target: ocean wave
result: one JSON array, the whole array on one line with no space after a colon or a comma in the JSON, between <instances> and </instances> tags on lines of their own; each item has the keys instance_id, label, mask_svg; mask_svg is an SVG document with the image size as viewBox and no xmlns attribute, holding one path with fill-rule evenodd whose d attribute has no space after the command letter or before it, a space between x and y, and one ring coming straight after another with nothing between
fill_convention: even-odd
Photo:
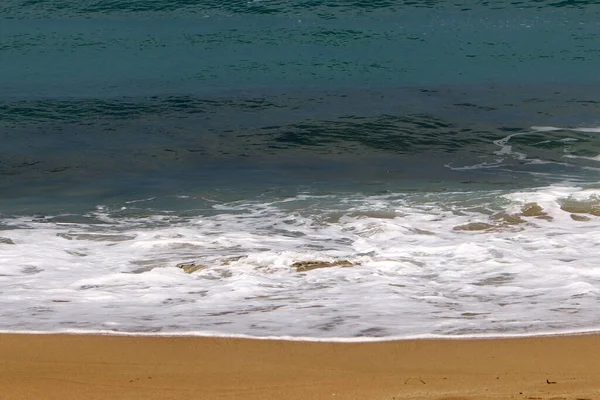
<instances>
[{"instance_id":1,"label":"ocean wave","mask_svg":"<svg viewBox=\"0 0 600 400\"><path fill-rule=\"evenodd\" d=\"M597 329L598 273L596 268L600 194L595 187L553 186L534 190L364 195L314 195L307 193L293 197L219 203L193 213L153 210L156 199L100 207L88 214L89 222L66 216L3 218L0 271L2 325L3 330L103 330L130 333L211 332L257 336L339 338L375 337L517 335Z\"/></svg>"}]
</instances>

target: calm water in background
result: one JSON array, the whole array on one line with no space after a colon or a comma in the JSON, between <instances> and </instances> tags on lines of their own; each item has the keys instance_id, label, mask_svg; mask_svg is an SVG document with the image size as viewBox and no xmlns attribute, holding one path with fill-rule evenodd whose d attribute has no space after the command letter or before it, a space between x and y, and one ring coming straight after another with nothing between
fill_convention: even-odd
<instances>
[{"instance_id":1,"label":"calm water in background","mask_svg":"<svg viewBox=\"0 0 600 400\"><path fill-rule=\"evenodd\" d=\"M243 1L23 1L7 0L0 7L0 330L159 332L340 338L433 335L528 334L598 329L600 214L600 83L600 3L588 1L532 2ZM291 266L297 261L351 262L353 266L299 271ZM190 275L175 266L184 261L206 266Z\"/></svg>"}]
</instances>

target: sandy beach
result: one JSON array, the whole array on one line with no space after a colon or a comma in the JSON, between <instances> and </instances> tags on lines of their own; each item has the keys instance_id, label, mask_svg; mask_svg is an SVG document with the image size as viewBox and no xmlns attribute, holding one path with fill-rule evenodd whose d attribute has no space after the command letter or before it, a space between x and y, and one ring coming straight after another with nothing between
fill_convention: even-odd
<instances>
[{"instance_id":1,"label":"sandy beach","mask_svg":"<svg viewBox=\"0 0 600 400\"><path fill-rule=\"evenodd\" d=\"M587 335L502 339L454 340L410 340L372 343L329 343L217 338L2 334L0 338L0 399L340 399L390 400L395 399L568 399L579 400L600 398L600 336Z\"/></svg>"}]
</instances>

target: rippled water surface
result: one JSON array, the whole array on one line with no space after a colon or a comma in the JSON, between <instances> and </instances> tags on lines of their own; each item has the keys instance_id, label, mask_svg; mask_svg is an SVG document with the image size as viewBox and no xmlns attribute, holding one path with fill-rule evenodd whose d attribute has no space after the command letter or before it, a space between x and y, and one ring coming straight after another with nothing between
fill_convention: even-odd
<instances>
[{"instance_id":1,"label":"rippled water surface","mask_svg":"<svg viewBox=\"0 0 600 400\"><path fill-rule=\"evenodd\" d=\"M466 2L450 1L79 1L7 1L0 6L0 330L102 331L342 338L444 335L514 335L597 330L599 217L600 101L598 85L600 5L591 1Z\"/></svg>"}]
</instances>

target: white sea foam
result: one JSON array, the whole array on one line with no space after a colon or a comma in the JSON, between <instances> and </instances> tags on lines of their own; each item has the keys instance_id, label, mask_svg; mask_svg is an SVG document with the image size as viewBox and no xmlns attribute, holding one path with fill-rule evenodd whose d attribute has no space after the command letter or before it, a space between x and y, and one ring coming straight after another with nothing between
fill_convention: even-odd
<instances>
[{"instance_id":1,"label":"white sea foam","mask_svg":"<svg viewBox=\"0 0 600 400\"><path fill-rule=\"evenodd\" d=\"M11 330L0 330L0 334L16 334L23 335L27 334L36 335L50 335L55 334L78 335L119 336L164 337L186 337L244 339L278 341L326 342L345 343L366 343L408 340L456 340L479 339L521 338L526 337L549 337L566 336L599 334L598 330L570 330L546 332L538 332L526 334L505 334L499 335L489 334L467 335L436 335L428 334L404 336L370 337L326 337L328 338L305 336L256 336L240 334L229 334L217 332L201 331L175 332L147 333L149 332L124 332L101 330L91 330L65 329L67 330L53 331Z\"/></svg>"},{"instance_id":2,"label":"white sea foam","mask_svg":"<svg viewBox=\"0 0 600 400\"><path fill-rule=\"evenodd\" d=\"M596 133L600 133L600 127L589 127L585 128L585 127L583 128L574 128L573 131L582 132Z\"/></svg>"},{"instance_id":3,"label":"white sea foam","mask_svg":"<svg viewBox=\"0 0 600 400\"><path fill-rule=\"evenodd\" d=\"M478 170L510 168L516 165L526 165L531 166L553 164L567 169L572 168L587 170L595 170L597 168L583 165L587 162L580 160L595 161L600 161L600 154L594 156L573 154L573 147L582 139L574 137L552 138L534 143L518 144L518 139L523 137L544 134L550 135L556 132L568 134L576 132L583 133L600 133L600 128L592 127L583 127L577 128L546 126L532 126L529 130L512 133L492 142L498 147L491 157L483 157L481 162L470 165L455 166L447 163L446 167L455 170ZM546 146L551 149L554 143L560 143L562 148L562 155L558 157L540 158L538 152ZM594 149L585 148L585 141L579 147L587 152ZM534 170L526 170L530 174L540 173ZM562 178L566 176L563 171Z\"/></svg>"},{"instance_id":4,"label":"white sea foam","mask_svg":"<svg viewBox=\"0 0 600 400\"><path fill-rule=\"evenodd\" d=\"M568 131L582 132L595 133L600 133L600 127L584 127L574 128L564 127L542 126L532 126L531 129L538 132L547 132L563 130Z\"/></svg>"},{"instance_id":5,"label":"white sea foam","mask_svg":"<svg viewBox=\"0 0 600 400\"><path fill-rule=\"evenodd\" d=\"M595 161L600 161L600 155L595 156L591 157L581 156L577 156L568 154L563 157L568 158L575 158L588 160Z\"/></svg>"},{"instance_id":6,"label":"white sea foam","mask_svg":"<svg viewBox=\"0 0 600 400\"><path fill-rule=\"evenodd\" d=\"M244 201L215 205L212 214L187 218L159 212L147 217L117 217L107 205L91 215L94 223L74 223L65 218L4 218L0 234L0 329L11 331L127 332L169 334L209 334L312 338L487 336L596 330L600 327L597 305L600 295L600 246L600 190L569 186L553 186L517 192L470 192L379 195L299 196L281 200ZM354 266L339 265L299 272L291 265L301 261L350 261ZM175 266L182 262L195 262L206 267L190 274Z\"/></svg>"}]
</instances>

